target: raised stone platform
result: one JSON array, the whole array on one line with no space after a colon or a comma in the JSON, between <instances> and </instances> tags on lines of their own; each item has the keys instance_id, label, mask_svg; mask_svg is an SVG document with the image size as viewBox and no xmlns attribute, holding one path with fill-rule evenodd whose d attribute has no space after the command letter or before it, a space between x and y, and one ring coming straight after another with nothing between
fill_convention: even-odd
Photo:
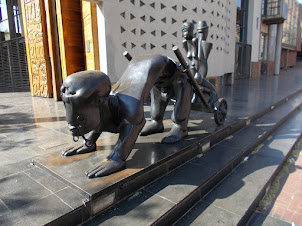
<instances>
[{"instance_id":1,"label":"raised stone platform","mask_svg":"<svg viewBox=\"0 0 302 226\"><path fill-rule=\"evenodd\" d=\"M269 185L274 170L279 169L286 158L292 146L301 133L301 128L297 123L301 117L301 111L297 118L296 114L301 107L302 94L299 97L292 99L256 120L248 126L226 138L207 152L199 155L166 175L138 190L132 195L108 210L97 216L83 225L97 225L101 224L110 225L135 225L139 224L148 225L172 225L197 202L201 199L204 204L178 225L188 225L197 218L194 224L203 225L215 225L219 222L234 225L244 225L251 215L257 202ZM229 173L237 172L243 164L245 170L235 177L229 183L227 187L219 184L224 184ZM213 193L217 187L221 187L214 197L209 201L202 199L205 195ZM288 119L296 119L287 124ZM264 144L270 146L264 150ZM285 122L285 127L280 128ZM220 204L218 209L216 203Z\"/></svg>"},{"instance_id":2,"label":"raised stone platform","mask_svg":"<svg viewBox=\"0 0 302 226\"><path fill-rule=\"evenodd\" d=\"M190 156L171 161L171 159L179 156L188 155L186 151L197 153L204 151L210 147L210 143L214 144L218 140L213 137L209 140L209 135L215 133L215 121L208 116L208 120L191 120L189 124L189 135L179 143L173 145L161 144L160 142L165 133L156 134L145 137L139 137L132 152L126 162L126 169L108 176L94 179L88 179L85 175L85 171L92 167L96 164L100 162L110 154L118 138L118 134L111 134L107 133L97 141L97 151L92 153L85 154L66 157L62 157L61 153L64 149L58 151L45 156L39 157L34 159L34 164L46 169L55 176L68 183L79 191L82 195L86 196L88 200L95 200L96 198L115 191L118 189L123 190L132 184L134 179L142 176L144 181L153 180L154 174L145 174L149 171L158 171L158 174L165 173L175 167L174 164L178 165L187 160ZM165 120L165 131L168 132L172 125L171 120ZM218 133L226 127L222 127L216 132ZM225 125L230 125L230 119ZM213 128L208 130L205 128Z\"/></svg>"},{"instance_id":3,"label":"raised stone platform","mask_svg":"<svg viewBox=\"0 0 302 226\"><path fill-rule=\"evenodd\" d=\"M105 134L97 143L97 152L67 157L61 157L61 150L46 156L39 157L34 159L34 163L40 167L45 169L65 183L76 189L87 198L85 205L89 205L88 216L93 216L119 201L154 180L158 178L198 155L205 152L212 146L239 130L249 125L254 121L263 115L273 110L290 99L300 95L301 91L298 91L290 96L282 99L250 117L235 122L230 118L224 126L215 128L214 122L209 114L203 112L205 120L190 120L189 128L190 134L179 143L173 145L161 144L160 142L165 133L152 135L145 137L139 137L133 150L126 163L126 169L111 175L104 177L92 179L88 179L85 175L85 171L101 161L110 153L117 139L117 135ZM168 132L172 124L170 120L166 120L164 126ZM207 132L205 128L213 128Z\"/></svg>"}]
</instances>

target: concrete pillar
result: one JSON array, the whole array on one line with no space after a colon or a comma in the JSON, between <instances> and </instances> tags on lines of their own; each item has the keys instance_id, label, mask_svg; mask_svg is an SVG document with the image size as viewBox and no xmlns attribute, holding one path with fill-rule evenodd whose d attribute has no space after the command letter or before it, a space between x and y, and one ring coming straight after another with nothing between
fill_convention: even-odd
<instances>
[{"instance_id":1,"label":"concrete pillar","mask_svg":"<svg viewBox=\"0 0 302 226\"><path fill-rule=\"evenodd\" d=\"M13 13L13 6L12 1L8 1L6 2L7 6L7 12L9 28L10 35L10 39L12 39L16 38L15 23L15 21Z\"/></svg>"},{"instance_id":2,"label":"concrete pillar","mask_svg":"<svg viewBox=\"0 0 302 226\"><path fill-rule=\"evenodd\" d=\"M278 24L277 29L276 48L275 56L274 71L274 75L279 75L280 69L281 49L282 51L282 39L283 27L283 23L279 23L281 24Z\"/></svg>"},{"instance_id":3,"label":"concrete pillar","mask_svg":"<svg viewBox=\"0 0 302 226\"><path fill-rule=\"evenodd\" d=\"M275 54L276 44L277 28L277 24L271 24L273 25L269 25L269 32L268 49L268 59L269 61L273 62L275 61L275 57L276 53Z\"/></svg>"}]
</instances>

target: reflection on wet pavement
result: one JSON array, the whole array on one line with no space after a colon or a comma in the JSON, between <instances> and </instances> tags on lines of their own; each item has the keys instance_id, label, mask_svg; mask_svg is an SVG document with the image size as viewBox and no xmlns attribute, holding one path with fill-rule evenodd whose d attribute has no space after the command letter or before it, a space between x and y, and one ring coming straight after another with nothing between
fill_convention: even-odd
<instances>
[{"instance_id":1,"label":"reflection on wet pavement","mask_svg":"<svg viewBox=\"0 0 302 226\"><path fill-rule=\"evenodd\" d=\"M65 120L65 110L62 102L56 102L52 99L36 97L31 97L30 93L19 92L21 93L0 93L0 165L2 166L19 161L41 155L53 153L59 153L67 147L74 144L72 137L67 128L67 124ZM299 76L299 67L287 70L286 75L283 71L280 76L265 76L247 80L237 80L233 86L222 86L218 84L219 95L227 99L228 103L228 116L225 125L228 125L262 110L268 106L284 97L301 89L302 87L302 82ZM182 144L177 145L184 145L210 133L218 129L213 119L213 114L195 111L192 111L190 115L189 128L189 135ZM135 147L135 151L129 157L129 164L132 165L133 157L138 158L145 156L150 156L146 152L153 156L149 162L162 158L150 150L146 150L146 145L150 143L158 145L161 139L166 134L156 134L143 138L139 138ZM104 153L109 153L116 141L118 136L117 134L104 133L98 140L98 150ZM165 116L165 133L168 132L171 125L170 117L173 110L173 104L168 106ZM147 120L150 119L150 106L145 106L145 116ZM167 148L167 151L173 151L172 148Z\"/></svg>"}]
</instances>

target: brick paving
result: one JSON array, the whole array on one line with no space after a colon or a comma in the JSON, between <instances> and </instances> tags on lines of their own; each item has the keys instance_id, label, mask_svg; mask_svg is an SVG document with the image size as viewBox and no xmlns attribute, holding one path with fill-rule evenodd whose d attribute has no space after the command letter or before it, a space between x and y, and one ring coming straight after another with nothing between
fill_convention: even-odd
<instances>
[{"instance_id":1,"label":"brick paving","mask_svg":"<svg viewBox=\"0 0 302 226\"><path fill-rule=\"evenodd\" d=\"M280 186L278 194L269 212L269 216L279 219L288 223L293 223L296 225L302 225L302 154L300 154L295 162L289 166L289 172L283 176L280 180ZM301 144L299 149L301 152Z\"/></svg>"}]
</instances>

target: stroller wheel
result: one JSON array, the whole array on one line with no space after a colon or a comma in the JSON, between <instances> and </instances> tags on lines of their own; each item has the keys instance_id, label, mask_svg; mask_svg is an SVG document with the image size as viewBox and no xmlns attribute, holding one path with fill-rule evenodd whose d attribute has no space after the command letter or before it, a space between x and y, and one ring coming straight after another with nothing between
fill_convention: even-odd
<instances>
[{"instance_id":1,"label":"stroller wheel","mask_svg":"<svg viewBox=\"0 0 302 226\"><path fill-rule=\"evenodd\" d=\"M214 105L214 117L216 124L220 126L221 125L223 124L226 118L227 114L227 101L223 98L219 98Z\"/></svg>"}]
</instances>

